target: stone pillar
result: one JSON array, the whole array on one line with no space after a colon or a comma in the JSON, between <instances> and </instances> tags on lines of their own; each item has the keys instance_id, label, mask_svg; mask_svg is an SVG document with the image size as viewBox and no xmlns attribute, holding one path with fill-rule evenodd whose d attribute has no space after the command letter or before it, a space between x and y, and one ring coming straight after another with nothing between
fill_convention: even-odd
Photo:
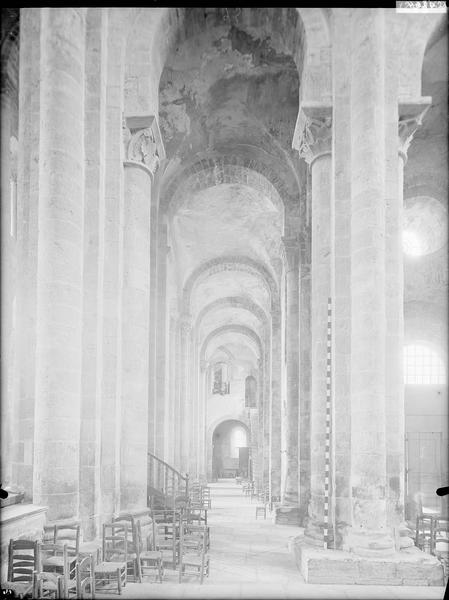
<instances>
[{"instance_id":1,"label":"stone pillar","mask_svg":"<svg viewBox=\"0 0 449 600\"><path fill-rule=\"evenodd\" d=\"M151 220L150 228L151 232L150 249L150 279L149 334L148 338L149 352L148 392L149 398L149 450L157 456L162 458L162 451L160 446L161 436L163 429L158 421L159 404L156 387L156 369L157 347L157 323L158 319L157 306L158 280L158 198L153 185L153 191L151 199Z\"/></svg>"},{"instance_id":2,"label":"stone pillar","mask_svg":"<svg viewBox=\"0 0 449 600\"><path fill-rule=\"evenodd\" d=\"M167 429L165 425L168 419L169 405L169 400L166 391L167 339L167 229L166 224L160 224L159 228L158 245L158 263L157 272L158 276L157 287L157 320L156 339L157 343L156 366L156 390L157 406L156 419L159 431L155 433L158 435L157 449L162 459L166 460L166 453L168 433ZM173 439L169 439L169 444L173 445Z\"/></svg>"},{"instance_id":3,"label":"stone pillar","mask_svg":"<svg viewBox=\"0 0 449 600\"><path fill-rule=\"evenodd\" d=\"M264 406L263 402L264 394L264 361L262 356L257 359L257 388L258 392L257 401L257 460L257 473L256 482L259 488L262 488L264 484L264 473L263 469L264 461L264 438L263 434L264 430Z\"/></svg>"},{"instance_id":4,"label":"stone pillar","mask_svg":"<svg viewBox=\"0 0 449 600\"><path fill-rule=\"evenodd\" d=\"M84 164L84 84L85 8L43 8L41 12L40 143L39 150L39 190L37 268L36 392L35 409L33 503L49 506L48 519L78 516L79 502L80 403L81 395L81 328L83 256Z\"/></svg>"},{"instance_id":5,"label":"stone pillar","mask_svg":"<svg viewBox=\"0 0 449 600\"><path fill-rule=\"evenodd\" d=\"M40 71L40 33L41 27L40 8L22 8L20 12L19 109L20 117L19 121L17 191L17 264L21 267L16 269L17 295L16 311L17 319L17 329L15 335L14 389L12 403L14 427L12 433L12 484L25 491L25 501L33 501L33 455L34 433L35 389L37 262L39 189L40 93L39 87ZM2 136L5 131L2 123Z\"/></svg>"},{"instance_id":6,"label":"stone pillar","mask_svg":"<svg viewBox=\"0 0 449 600\"><path fill-rule=\"evenodd\" d=\"M192 414L190 393L190 380L191 376L190 367L190 356L191 346L190 342L191 330L191 319L190 315L184 314L180 318L179 324L180 330L180 408L181 436L179 441L181 448L181 472L188 472L190 461L190 442L191 434Z\"/></svg>"},{"instance_id":7,"label":"stone pillar","mask_svg":"<svg viewBox=\"0 0 449 600\"><path fill-rule=\"evenodd\" d=\"M352 521L343 548L365 556L394 553L394 542L387 527L386 510L386 469L385 344L386 340L385 213L385 28L384 11L380 9L367 9L362 11L353 10L351 17L352 41L351 110L351 168L352 172L351 191L351 459Z\"/></svg>"},{"instance_id":8,"label":"stone pillar","mask_svg":"<svg viewBox=\"0 0 449 600\"><path fill-rule=\"evenodd\" d=\"M287 467L285 488L283 504L292 506L288 523L299 524L298 501L299 455L298 451L299 445L298 435L299 431L299 292L299 241L295 238L283 238L283 242L286 261L286 332L287 392L285 420L286 424L286 455ZM286 506L283 513L286 517Z\"/></svg>"},{"instance_id":9,"label":"stone pillar","mask_svg":"<svg viewBox=\"0 0 449 600\"><path fill-rule=\"evenodd\" d=\"M263 429L262 461L263 483L263 488L268 487L271 494L271 469L270 446L270 428L271 406L271 354L270 349L271 343L270 336L268 333L265 337L265 351L262 360L264 365L263 374L264 372L263 387L262 405L263 409L262 414Z\"/></svg>"},{"instance_id":10,"label":"stone pillar","mask_svg":"<svg viewBox=\"0 0 449 600\"><path fill-rule=\"evenodd\" d=\"M330 107L311 107L303 106L299 116L302 131L298 146L300 154L310 166L311 180L312 229L311 252L311 360L312 364L311 397L311 494L306 534L310 542L322 545L323 539L325 484L326 406L327 306L331 291L331 138L331 114Z\"/></svg>"},{"instance_id":11,"label":"stone pillar","mask_svg":"<svg viewBox=\"0 0 449 600\"><path fill-rule=\"evenodd\" d=\"M207 408L208 376L207 361L203 360L200 360L200 394L201 412L199 422L199 473L204 476L207 476L206 452L207 450L206 446Z\"/></svg>"},{"instance_id":12,"label":"stone pillar","mask_svg":"<svg viewBox=\"0 0 449 600\"><path fill-rule=\"evenodd\" d=\"M170 443L167 448L169 452L167 461L179 469L179 446L180 442L179 431L179 418L178 405L177 382L178 335L177 316L170 312L169 321L169 374L169 384L168 388L169 394L169 413L168 417L169 423L169 436Z\"/></svg>"},{"instance_id":13,"label":"stone pillar","mask_svg":"<svg viewBox=\"0 0 449 600\"><path fill-rule=\"evenodd\" d=\"M17 262L16 258L17 248L17 192L18 112L18 88L19 44L15 40L9 45L7 41L3 44L2 53L1 92L1 132L1 253L2 261L0 290L1 294L1 350L0 354L1 366L1 418L2 428L1 445L2 467L2 487L11 485L12 481L13 444L18 442L17 430L14 425L14 411L18 403L14 397L14 367L16 347L17 310Z\"/></svg>"},{"instance_id":14,"label":"stone pillar","mask_svg":"<svg viewBox=\"0 0 449 600\"><path fill-rule=\"evenodd\" d=\"M199 389L198 385L199 369L197 347L198 349L197 338L197 332L193 328L190 338L189 361L190 383L190 410L191 414L190 437L189 464L188 471L192 480L198 478L198 466L197 462L198 454L198 435L199 431L198 427L199 409Z\"/></svg>"},{"instance_id":15,"label":"stone pillar","mask_svg":"<svg viewBox=\"0 0 449 600\"><path fill-rule=\"evenodd\" d=\"M100 535L101 497L101 395L102 351L101 344L103 329L101 290L104 278L104 240L102 235L105 194L105 149L106 106L107 38L108 12L98 8L89 8L86 17L86 59L85 118L84 141L86 163L85 168L84 254L83 291L82 374L80 452L80 514L84 539L93 539Z\"/></svg>"},{"instance_id":16,"label":"stone pillar","mask_svg":"<svg viewBox=\"0 0 449 600\"><path fill-rule=\"evenodd\" d=\"M123 253L122 330L122 401L121 424L121 483L120 487L121 509L137 508L147 505L147 468L149 393L148 387L149 371L150 291L151 203L153 178L159 164L158 147L154 130L155 119L151 117L129 117L125 122L131 133L125 165L125 191Z\"/></svg>"},{"instance_id":17,"label":"stone pillar","mask_svg":"<svg viewBox=\"0 0 449 600\"><path fill-rule=\"evenodd\" d=\"M402 236L404 169L407 159L407 152L416 131L420 126L431 102L431 98L421 98L414 102L400 104L398 113L395 97L391 99L394 103L390 110L391 130L395 133L395 127L398 122L398 145L393 143L387 146L387 150L391 155L386 162L387 168L386 238L386 309L387 329L385 345L386 351L386 440L387 454L386 459L387 481L387 524L399 534L401 529L405 530L404 517L404 503L405 463L404 450L405 428L403 359L404 328L403 311L404 302L403 295L403 259ZM396 535L395 539L399 544L399 548L413 545L413 541L406 535Z\"/></svg>"},{"instance_id":18,"label":"stone pillar","mask_svg":"<svg viewBox=\"0 0 449 600\"><path fill-rule=\"evenodd\" d=\"M302 525L308 512L308 507L310 499L311 473L310 422L311 402L311 322L311 288L310 265L310 248L301 250L300 265L300 284L299 339L300 361L299 384L299 411L298 434L299 446L298 450L299 468L298 492L299 496L300 518Z\"/></svg>"},{"instance_id":19,"label":"stone pillar","mask_svg":"<svg viewBox=\"0 0 449 600\"><path fill-rule=\"evenodd\" d=\"M281 487L281 400L281 365L282 347L281 324L281 316L279 310L275 309L272 312L271 345L271 382L270 405L270 427L269 431L270 437L270 453L269 455L270 467L271 496L280 499Z\"/></svg>"}]
</instances>

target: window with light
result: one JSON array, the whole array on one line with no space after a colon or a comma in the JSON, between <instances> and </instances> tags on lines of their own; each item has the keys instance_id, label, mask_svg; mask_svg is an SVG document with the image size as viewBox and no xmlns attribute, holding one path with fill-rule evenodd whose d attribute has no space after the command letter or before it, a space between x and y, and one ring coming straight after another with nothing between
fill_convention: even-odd
<instances>
[{"instance_id":1,"label":"window with light","mask_svg":"<svg viewBox=\"0 0 449 600\"><path fill-rule=\"evenodd\" d=\"M412 344L406 346L404 350L404 382L407 384L446 384L446 375L443 362L437 352L430 347L422 344Z\"/></svg>"}]
</instances>

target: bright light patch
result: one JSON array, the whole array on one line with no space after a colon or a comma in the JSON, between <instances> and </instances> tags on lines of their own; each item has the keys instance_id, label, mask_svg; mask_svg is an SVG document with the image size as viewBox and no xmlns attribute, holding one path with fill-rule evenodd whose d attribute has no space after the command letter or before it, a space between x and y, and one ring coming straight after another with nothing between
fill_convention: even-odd
<instances>
[{"instance_id":1,"label":"bright light patch","mask_svg":"<svg viewBox=\"0 0 449 600\"><path fill-rule=\"evenodd\" d=\"M407 230L403 232L403 251L407 254L411 256L420 256L425 253L425 249L419 235L412 231Z\"/></svg>"},{"instance_id":2,"label":"bright light patch","mask_svg":"<svg viewBox=\"0 0 449 600\"><path fill-rule=\"evenodd\" d=\"M241 427L236 427L232 430L231 445L231 454L234 458L239 456L239 452L238 447L247 447L247 438L246 431Z\"/></svg>"},{"instance_id":3,"label":"bright light patch","mask_svg":"<svg viewBox=\"0 0 449 600\"><path fill-rule=\"evenodd\" d=\"M404 348L404 382L407 384L446 384L446 376L443 362L438 354L432 349L424 345L409 345Z\"/></svg>"}]
</instances>

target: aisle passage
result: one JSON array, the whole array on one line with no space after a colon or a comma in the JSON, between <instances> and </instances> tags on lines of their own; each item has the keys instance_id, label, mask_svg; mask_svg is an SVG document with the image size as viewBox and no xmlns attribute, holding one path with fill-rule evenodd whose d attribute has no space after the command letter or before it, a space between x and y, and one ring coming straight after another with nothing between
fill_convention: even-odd
<instances>
[{"instance_id":1,"label":"aisle passage","mask_svg":"<svg viewBox=\"0 0 449 600\"><path fill-rule=\"evenodd\" d=\"M269 598L278 599L311 598L350 599L367 598L372 599L379 598L438 599L443 597L443 588L383 586L318 585L305 583L295 563L293 555L289 549L289 540L300 534L300 528L284 525L275 525L269 512L265 521L263 517L255 518L257 502L243 495L241 486L236 484L234 478L210 484L212 505L208 518L211 539L210 554L210 575L201 586L195 576L186 576L182 584L178 584L178 573L167 569L162 584L156 583L155 577L147 577L142 584L128 583L122 594L122 598L180 598L221 598L226 599ZM97 598L111 598L110 594L97 594Z\"/></svg>"}]
</instances>

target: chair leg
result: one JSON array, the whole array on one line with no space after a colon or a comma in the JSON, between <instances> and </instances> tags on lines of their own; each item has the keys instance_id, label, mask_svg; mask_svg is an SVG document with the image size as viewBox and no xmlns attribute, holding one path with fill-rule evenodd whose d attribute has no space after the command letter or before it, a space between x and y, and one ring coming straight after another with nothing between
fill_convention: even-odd
<instances>
[{"instance_id":1,"label":"chair leg","mask_svg":"<svg viewBox=\"0 0 449 600\"><path fill-rule=\"evenodd\" d=\"M121 570L119 567L117 570L118 592L118 593L120 596L122 592L121 579Z\"/></svg>"}]
</instances>

